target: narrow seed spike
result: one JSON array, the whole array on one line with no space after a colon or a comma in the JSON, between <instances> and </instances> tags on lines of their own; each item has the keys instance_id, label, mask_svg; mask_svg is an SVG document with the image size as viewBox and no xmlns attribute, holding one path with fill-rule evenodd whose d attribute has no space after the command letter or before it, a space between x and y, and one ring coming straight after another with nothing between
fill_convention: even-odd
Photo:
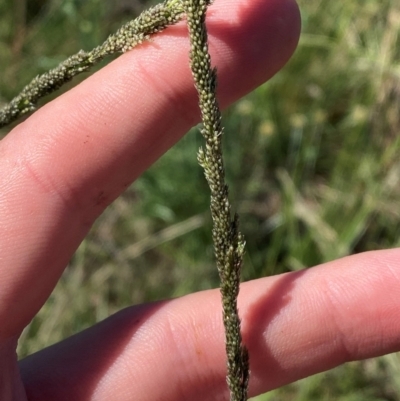
<instances>
[{"instance_id":1,"label":"narrow seed spike","mask_svg":"<svg viewBox=\"0 0 400 401\"><path fill-rule=\"evenodd\" d=\"M221 142L222 134L221 115L216 98L216 69L211 67L211 61L208 51L207 32L205 22L206 10L208 5L202 0L182 0L186 13L191 45L190 57L192 73L199 96L199 103L204 127L201 131L206 143L205 147L199 151L198 157L211 191L211 212L213 223L212 231L217 268L220 276L226 342L227 366L228 370L227 379L231 401L246 401L249 377L249 364L248 353L242 342L237 305L244 243L238 229L238 220L236 216L232 219L230 204L228 198L228 188L225 182L225 176Z\"/></svg>"},{"instance_id":2,"label":"narrow seed spike","mask_svg":"<svg viewBox=\"0 0 400 401\"><path fill-rule=\"evenodd\" d=\"M116 33L112 35L101 45L89 52L81 51L67 59L55 68L35 78L10 102L0 110L0 128L6 126L25 114L34 111L40 98L50 94L58 89L77 75L88 70L107 56L113 54L120 52L125 52L140 44L152 35L163 30L169 26L177 23L183 17L183 10L179 1L171 0L166 0L165 2L157 5L143 12L140 16L121 27Z\"/></svg>"}]
</instances>

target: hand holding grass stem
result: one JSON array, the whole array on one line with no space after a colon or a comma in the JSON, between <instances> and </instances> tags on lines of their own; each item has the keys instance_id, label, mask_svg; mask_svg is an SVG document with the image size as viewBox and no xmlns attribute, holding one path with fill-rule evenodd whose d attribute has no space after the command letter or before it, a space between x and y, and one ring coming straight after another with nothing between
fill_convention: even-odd
<instances>
[{"instance_id":1,"label":"hand holding grass stem","mask_svg":"<svg viewBox=\"0 0 400 401\"><path fill-rule=\"evenodd\" d=\"M228 374L227 379L232 401L246 401L249 376L249 366L247 349L243 346L240 329L240 321L237 308L237 297L239 292L240 274L244 250L244 240L238 228L238 215L231 216L231 208L228 197L228 187L225 181L225 176L221 142L223 131L221 123L221 115L216 98L216 70L212 69L205 23L206 11L209 3L204 0L166 0L165 2L145 11L136 19L126 24L99 46L89 52L81 51L70 57L55 68L35 78L7 105L0 112L0 128L9 124L24 114L34 110L39 99L53 92L77 75L88 70L108 55L129 50L141 43L152 35L179 21L185 10L190 35L191 47L190 57L192 71L196 88L199 94L199 102L203 123L202 134L206 142L205 149L199 149L198 160L203 169L211 191L211 212L213 223L212 233L217 266L220 277L223 311L223 318L225 329Z\"/></svg>"}]
</instances>

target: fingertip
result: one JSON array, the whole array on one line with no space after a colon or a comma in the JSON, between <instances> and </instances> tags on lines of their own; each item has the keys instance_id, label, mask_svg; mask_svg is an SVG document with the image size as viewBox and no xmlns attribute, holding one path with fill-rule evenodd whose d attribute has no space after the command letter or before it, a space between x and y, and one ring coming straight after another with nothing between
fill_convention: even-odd
<instances>
[{"instance_id":1,"label":"fingertip","mask_svg":"<svg viewBox=\"0 0 400 401\"><path fill-rule=\"evenodd\" d=\"M252 0L242 1L233 11L229 1L222 0L215 3L216 11L214 13L211 7L209 14L209 30L211 38L211 54L218 67L219 96L223 107L235 101L268 80L280 70L292 56L297 46L300 37L301 23L300 10L295 0ZM230 9L229 18L224 18L227 9Z\"/></svg>"}]
</instances>

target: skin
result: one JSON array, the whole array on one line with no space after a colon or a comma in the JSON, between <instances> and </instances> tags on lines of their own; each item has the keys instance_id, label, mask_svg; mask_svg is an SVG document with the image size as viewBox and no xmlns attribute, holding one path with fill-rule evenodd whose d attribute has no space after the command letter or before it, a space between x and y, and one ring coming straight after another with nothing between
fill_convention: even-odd
<instances>
[{"instance_id":1,"label":"skin","mask_svg":"<svg viewBox=\"0 0 400 401\"><path fill-rule=\"evenodd\" d=\"M133 51L125 54L72 90L48 104L14 129L0 144L0 256L0 400L78 401L95 400L226 400L224 340L219 291L207 291L168 301L130 307L87 330L18 362L15 353L18 336L47 299L72 255L96 218L119 194L199 120L196 95L188 65L188 42L185 24L181 23ZM251 396L349 361L372 357L400 350L400 319L395 315L399 309L400 250L389 250L355 255L304 271L256 280L243 284L238 302L243 320L243 334L251 356ZM210 7L208 21L213 62L219 69L219 96L222 106L226 106L267 80L285 64L297 45L300 23L297 5L291 0L246 0L234 3L220 0Z\"/></svg>"}]
</instances>

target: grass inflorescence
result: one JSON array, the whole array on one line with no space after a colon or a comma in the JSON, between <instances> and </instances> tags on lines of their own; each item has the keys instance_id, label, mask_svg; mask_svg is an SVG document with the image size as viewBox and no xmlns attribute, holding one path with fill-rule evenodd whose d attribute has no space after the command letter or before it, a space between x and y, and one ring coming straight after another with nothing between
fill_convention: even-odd
<instances>
[{"instance_id":1,"label":"grass inflorescence","mask_svg":"<svg viewBox=\"0 0 400 401\"><path fill-rule=\"evenodd\" d=\"M181 19L183 12L181 5L175 0L168 0L163 3L157 5L143 12L140 16L124 25L114 34L109 36L105 42L91 51L81 51L69 57L55 68L36 77L13 99L0 110L0 128L9 124L25 114L34 111L38 102L41 98L54 92L77 75L88 70L97 64L106 56L124 52L132 49L154 34L163 30L167 27L176 23Z\"/></svg>"},{"instance_id":2,"label":"grass inflorescence","mask_svg":"<svg viewBox=\"0 0 400 401\"><path fill-rule=\"evenodd\" d=\"M242 235L239 230L237 214L232 215L225 175L222 147L223 128L221 122L221 114L216 97L217 71L211 65L211 59L208 49L208 40L205 20L208 3L204 0L183 0L183 5L185 10L191 45L190 56L192 74L198 94L203 126L201 132L205 140L205 147L200 148L198 155L198 160L204 171L211 193L211 213L213 224L212 232L217 268L220 276L223 311L223 317L226 339L227 367L228 368L227 379L232 401L246 401L249 378L249 358L248 353L242 342L237 304L245 243Z\"/></svg>"}]
</instances>

